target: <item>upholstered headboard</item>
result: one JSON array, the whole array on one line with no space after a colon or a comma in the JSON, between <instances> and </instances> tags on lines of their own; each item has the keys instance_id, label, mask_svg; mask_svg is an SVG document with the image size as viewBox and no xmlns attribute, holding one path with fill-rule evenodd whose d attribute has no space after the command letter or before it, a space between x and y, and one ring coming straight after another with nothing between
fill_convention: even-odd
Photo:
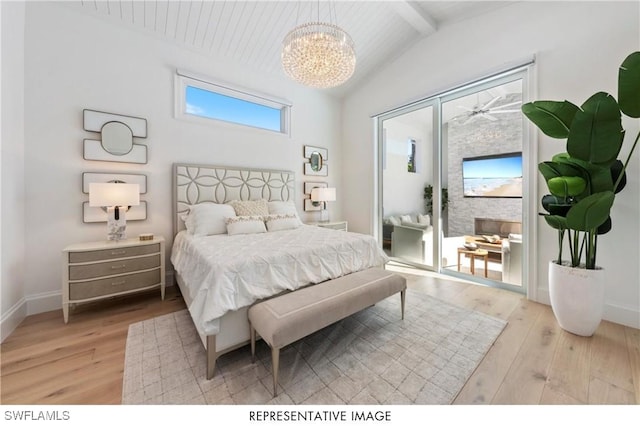
<instances>
[{"instance_id":1,"label":"upholstered headboard","mask_svg":"<svg viewBox=\"0 0 640 427\"><path fill-rule=\"evenodd\" d=\"M232 167L175 163L173 167L173 215L174 235L185 228L181 216L189 210L189 206L196 204L209 202L224 203L234 200L250 200L265 199L269 201L287 201L295 199L294 183L296 174L292 171L276 170L251 169Z\"/></svg>"}]
</instances>

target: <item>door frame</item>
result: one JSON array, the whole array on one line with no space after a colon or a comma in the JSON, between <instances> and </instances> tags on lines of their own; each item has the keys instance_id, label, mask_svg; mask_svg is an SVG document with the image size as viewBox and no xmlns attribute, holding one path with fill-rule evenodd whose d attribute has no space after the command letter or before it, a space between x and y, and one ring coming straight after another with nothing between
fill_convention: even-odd
<instances>
[{"instance_id":1,"label":"door frame","mask_svg":"<svg viewBox=\"0 0 640 427\"><path fill-rule=\"evenodd\" d=\"M522 79L522 96L523 104L532 99L536 92L534 59L491 75L483 77L410 103L398 107L383 113L373 116L374 136L374 210L374 234L382 246L383 200L383 151L384 121L423 108L432 106L434 115L433 138L433 181L434 193L432 225L433 229L433 267L405 261L400 261L408 265L446 275L476 282L482 284L526 294L527 298L537 301L537 241L537 174L537 138L533 128L523 114L522 119L523 189L522 210L523 255L522 260L522 286L518 286L477 277L470 277L466 274L442 269L440 231L442 227L441 211L442 163L442 103L449 100L490 87L516 80Z\"/></svg>"}]
</instances>

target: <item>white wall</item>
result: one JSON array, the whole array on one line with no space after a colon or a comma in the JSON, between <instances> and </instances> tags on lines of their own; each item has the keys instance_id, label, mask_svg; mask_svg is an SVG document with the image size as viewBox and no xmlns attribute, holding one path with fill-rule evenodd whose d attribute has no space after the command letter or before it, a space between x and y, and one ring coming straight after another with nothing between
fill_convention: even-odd
<instances>
[{"instance_id":1,"label":"white wall","mask_svg":"<svg viewBox=\"0 0 640 427\"><path fill-rule=\"evenodd\" d=\"M617 94L617 69L626 55L640 48L639 4L635 2L524 2L510 5L478 17L447 26L414 46L354 91L343 103L343 126L344 162L354 167L344 171L344 190L348 193L344 210L351 230L370 232L373 224L373 171L374 146L371 116L481 76L497 67L535 54L538 92L534 99L568 99L580 104L599 89ZM617 198L613 211L614 230L599 240L598 262L611 273L606 295L605 319L640 327L640 223L640 155L637 150L628 171L629 185ZM555 233L537 218L537 292L539 300L548 302L547 264L556 252ZM558 142L540 136L538 152L539 159L546 160L559 151ZM638 130L637 120L627 132L627 141L622 153L627 153ZM544 181L538 176L539 193L530 195L530 202L539 207L540 192L545 188Z\"/></svg>"},{"instance_id":2,"label":"white wall","mask_svg":"<svg viewBox=\"0 0 640 427\"><path fill-rule=\"evenodd\" d=\"M147 174L149 191L142 199L148 202L148 219L144 221L128 221L128 236L149 232L165 236L170 247L172 239L171 198L171 172L174 161L291 170L296 172L297 205L303 219L317 219L304 214L302 207L303 181L325 181L338 188L338 196L341 200L340 103L332 97L287 81L281 81L225 60L208 57L138 31L116 27L105 19L85 15L62 3L28 2L26 8L24 101L26 114L24 120L24 180L26 188L25 219L26 230L24 234L25 248L31 267L24 274L24 293L29 301L29 313L60 308L61 251L67 245L78 242L101 240L106 237L106 224L83 224L81 206L88 198L81 190L82 172L129 172ZM204 125L174 119L174 74L176 68L189 70L240 86L275 95L292 101L292 137L228 124ZM82 158L82 140L93 135L83 130L82 111L86 108L146 118L148 122L148 137L138 141L148 145L149 159L146 165L87 161ZM329 148L330 173L327 178L303 176L303 145ZM341 217L340 201L330 204L331 218ZM23 178L18 164L15 171L18 181ZM19 215L19 209L12 218L3 218L3 225ZM6 200L3 187L3 207Z\"/></svg>"},{"instance_id":3,"label":"white wall","mask_svg":"<svg viewBox=\"0 0 640 427\"><path fill-rule=\"evenodd\" d=\"M0 319L1 324L0 341L6 337L26 314L24 283L25 245L24 238L25 226L24 215L25 211L24 164L24 32L25 8L23 2L0 2L1 24L1 154L1 203L0 213L1 267L0 286L1 290Z\"/></svg>"}]
</instances>

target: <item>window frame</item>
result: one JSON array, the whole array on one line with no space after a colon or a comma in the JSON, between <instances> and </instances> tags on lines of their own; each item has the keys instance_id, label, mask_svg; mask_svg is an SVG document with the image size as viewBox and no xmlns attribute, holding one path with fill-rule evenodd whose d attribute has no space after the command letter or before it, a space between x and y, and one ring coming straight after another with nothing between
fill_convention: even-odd
<instances>
[{"instance_id":1,"label":"window frame","mask_svg":"<svg viewBox=\"0 0 640 427\"><path fill-rule=\"evenodd\" d=\"M175 78L175 117L182 120L207 124L214 123L253 129L291 136L291 111L292 103L286 100L216 80L209 77L178 69ZM216 118L208 117L186 112L187 106L186 91L189 86L216 94L274 109L280 111L280 131L263 127Z\"/></svg>"}]
</instances>

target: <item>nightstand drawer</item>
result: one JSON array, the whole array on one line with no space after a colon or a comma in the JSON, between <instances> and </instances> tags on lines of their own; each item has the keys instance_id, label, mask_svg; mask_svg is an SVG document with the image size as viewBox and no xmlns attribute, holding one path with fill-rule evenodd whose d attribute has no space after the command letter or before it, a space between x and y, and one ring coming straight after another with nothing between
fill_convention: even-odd
<instances>
[{"instance_id":1,"label":"nightstand drawer","mask_svg":"<svg viewBox=\"0 0 640 427\"><path fill-rule=\"evenodd\" d=\"M71 283L69 285L69 296L71 300L80 300L123 292L137 289L161 283L161 268L155 270L127 275L112 277L113 278Z\"/></svg>"},{"instance_id":2,"label":"nightstand drawer","mask_svg":"<svg viewBox=\"0 0 640 427\"><path fill-rule=\"evenodd\" d=\"M69 280L80 280L89 279L149 269L161 266L160 254L135 258L123 259L115 261L78 265L73 265L69 266Z\"/></svg>"},{"instance_id":3,"label":"nightstand drawer","mask_svg":"<svg viewBox=\"0 0 640 427\"><path fill-rule=\"evenodd\" d=\"M160 252L160 244L153 244L151 245L146 245L126 247L119 247L110 249L102 250L78 252L69 252L69 263L76 263L89 262L136 256L150 254Z\"/></svg>"}]
</instances>

